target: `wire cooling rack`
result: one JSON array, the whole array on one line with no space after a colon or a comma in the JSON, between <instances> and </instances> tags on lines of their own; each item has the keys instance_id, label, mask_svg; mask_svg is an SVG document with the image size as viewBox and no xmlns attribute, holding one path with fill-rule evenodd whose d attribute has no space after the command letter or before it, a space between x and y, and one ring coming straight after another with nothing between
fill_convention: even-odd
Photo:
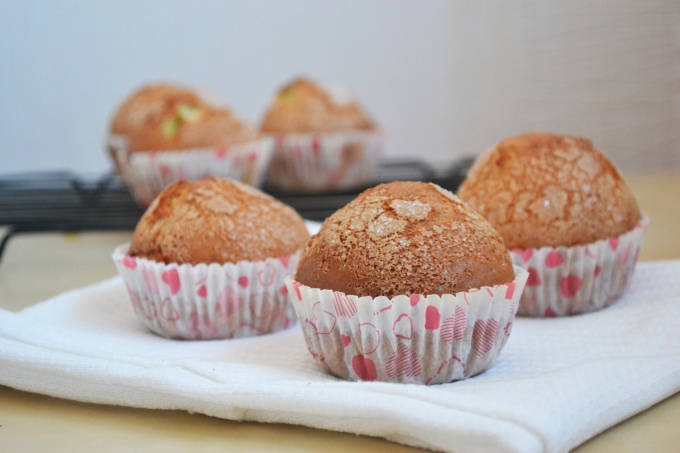
<instances>
[{"instance_id":1,"label":"wire cooling rack","mask_svg":"<svg viewBox=\"0 0 680 453\"><path fill-rule=\"evenodd\" d=\"M74 232L98 230L133 230L144 210L137 204L124 184L112 172L92 179L69 172L59 171L0 176L0 226L4 227L4 234L0 242L0 258L9 239L15 234L31 232ZM365 186L343 191L307 193L284 192L273 188L265 182L263 190L298 211L302 217L311 220L321 221L346 204L367 188L381 183L398 180L416 180L436 183L442 187L455 192L464 178L471 163L472 158L465 158L450 164L434 166L419 160L407 159L386 159L381 165L374 180Z\"/></svg>"}]
</instances>

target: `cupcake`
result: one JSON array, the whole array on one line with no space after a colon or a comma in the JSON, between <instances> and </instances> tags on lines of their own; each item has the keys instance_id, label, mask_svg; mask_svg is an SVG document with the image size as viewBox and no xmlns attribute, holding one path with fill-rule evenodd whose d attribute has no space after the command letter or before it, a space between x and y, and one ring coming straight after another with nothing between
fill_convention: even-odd
<instances>
[{"instance_id":1,"label":"cupcake","mask_svg":"<svg viewBox=\"0 0 680 453\"><path fill-rule=\"evenodd\" d=\"M111 121L108 148L118 171L140 204L147 206L166 185L180 178L194 180L210 175L230 177L255 186L260 184L266 171L273 145L271 140L261 137L256 129L237 117L230 109L188 88L166 84L157 84L143 87L132 94L119 106Z\"/></svg>"},{"instance_id":2,"label":"cupcake","mask_svg":"<svg viewBox=\"0 0 680 453\"><path fill-rule=\"evenodd\" d=\"M634 197L616 168L589 140L579 137L535 132L506 139L478 157L458 191L458 196L481 214L497 229L511 253L513 263L528 269L530 275L520 303L519 314L529 316L550 316L578 314L602 308L612 303L625 291L632 277L647 221L641 214Z\"/></svg>"},{"instance_id":3,"label":"cupcake","mask_svg":"<svg viewBox=\"0 0 680 453\"><path fill-rule=\"evenodd\" d=\"M433 184L417 182L395 182L368 189L325 221L304 249L295 275L287 278L286 282L311 355L327 371L344 379L429 384L449 382L478 374L491 365L508 339L527 274L523 269L513 266L500 236L484 219L449 192Z\"/></svg>"},{"instance_id":4,"label":"cupcake","mask_svg":"<svg viewBox=\"0 0 680 453\"><path fill-rule=\"evenodd\" d=\"M367 185L374 176L382 153L383 135L372 120L346 88L336 83L317 83L300 78L291 82L281 89L271 103L261 123L261 133L275 137L275 148L268 174L268 183L277 189L303 192L348 189Z\"/></svg>"},{"instance_id":5,"label":"cupcake","mask_svg":"<svg viewBox=\"0 0 680 453\"><path fill-rule=\"evenodd\" d=\"M194 182L178 180L166 187L143 214L134 231L131 242L115 249L113 259L127 287L135 312L147 328L161 336L183 339L205 339L228 338L261 334L286 328L296 320L284 286L284 277L295 271L302 247L310 239L303 220L293 209L250 186L232 180L210 177Z\"/></svg>"}]
</instances>

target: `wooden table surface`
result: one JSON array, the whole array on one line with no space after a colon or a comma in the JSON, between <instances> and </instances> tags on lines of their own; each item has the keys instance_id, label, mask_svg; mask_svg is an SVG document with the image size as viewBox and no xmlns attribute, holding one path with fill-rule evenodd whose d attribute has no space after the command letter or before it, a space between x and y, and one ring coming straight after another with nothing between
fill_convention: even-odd
<instances>
[{"instance_id":1,"label":"wooden table surface","mask_svg":"<svg viewBox=\"0 0 680 453\"><path fill-rule=\"evenodd\" d=\"M203 452L276 451L306 452L319 451L332 452L421 451L379 439L288 425L236 422L178 411L148 410L81 403L23 392L0 386L0 452L32 452L39 451L60 452L83 451L111 452L146 451L169 453L185 453L191 449ZM103 233L96 232L77 234L25 234L11 239L0 264L0 308L16 311L62 292L97 282L117 274L109 255L114 247L130 239L129 232ZM577 452L680 452L680 392L647 410L609 429L577 448ZM640 206L652 218L639 259L643 261L680 258L680 175L626 176Z\"/></svg>"}]
</instances>

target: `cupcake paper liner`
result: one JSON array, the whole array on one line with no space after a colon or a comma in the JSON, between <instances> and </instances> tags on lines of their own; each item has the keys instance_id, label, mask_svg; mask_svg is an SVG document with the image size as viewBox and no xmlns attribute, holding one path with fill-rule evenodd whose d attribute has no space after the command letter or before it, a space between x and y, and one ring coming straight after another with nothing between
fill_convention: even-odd
<instances>
[{"instance_id":1,"label":"cupcake paper liner","mask_svg":"<svg viewBox=\"0 0 680 453\"><path fill-rule=\"evenodd\" d=\"M294 311L284 283L285 276L295 271L301 252L278 258L270 258L263 261L245 261L223 264L167 264L146 259L127 255L128 243L115 248L113 260L127 288L136 315L148 329L159 335L170 338L193 340L232 338L258 335L285 329L296 322Z\"/></svg>"},{"instance_id":2,"label":"cupcake paper liner","mask_svg":"<svg viewBox=\"0 0 680 453\"><path fill-rule=\"evenodd\" d=\"M159 193L169 184L181 178L195 181L209 176L228 177L255 186L260 186L266 173L273 149L273 141L269 138L263 138L259 140L226 148L201 148L172 151L160 151L130 152L125 145L124 137L113 135L108 138L107 147L114 160L122 180L130 189L137 202L143 206L148 206Z\"/></svg>"},{"instance_id":3,"label":"cupcake paper liner","mask_svg":"<svg viewBox=\"0 0 680 453\"><path fill-rule=\"evenodd\" d=\"M511 283L446 295L399 295L392 298L347 295L341 292L311 288L299 283L291 276L286 278L286 283L310 353L317 363L329 372L343 379L424 384L438 384L466 378L484 371L493 363L508 339L528 273L520 267L515 267L515 279Z\"/></svg>"},{"instance_id":4,"label":"cupcake paper liner","mask_svg":"<svg viewBox=\"0 0 680 453\"><path fill-rule=\"evenodd\" d=\"M568 247L545 247L533 249L515 249L510 252L513 264L527 269L529 276L520 301L518 316L548 317L580 314L604 308L615 302L629 286L633 276L644 234L649 221L648 217L643 214L641 220L634 229L617 237L610 238L583 245Z\"/></svg>"},{"instance_id":5,"label":"cupcake paper liner","mask_svg":"<svg viewBox=\"0 0 680 453\"><path fill-rule=\"evenodd\" d=\"M374 176L383 153L384 133L371 131L356 131L352 132L321 133L317 134L278 134L275 139L275 148L269 169L268 178L269 184L279 189L291 191L317 191L347 189L368 184Z\"/></svg>"}]
</instances>

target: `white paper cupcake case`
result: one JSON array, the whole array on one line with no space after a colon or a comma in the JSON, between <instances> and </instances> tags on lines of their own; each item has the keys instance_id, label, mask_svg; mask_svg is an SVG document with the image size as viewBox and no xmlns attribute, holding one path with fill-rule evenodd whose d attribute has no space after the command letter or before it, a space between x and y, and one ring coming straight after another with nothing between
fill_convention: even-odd
<instances>
[{"instance_id":1,"label":"white paper cupcake case","mask_svg":"<svg viewBox=\"0 0 680 453\"><path fill-rule=\"evenodd\" d=\"M113 260L126 285L136 315L147 328L158 335L170 338L193 340L232 338L258 335L285 329L296 322L294 311L284 283L285 276L295 271L301 252L284 257L267 259L259 262L243 261L233 264L167 264L127 255L128 243L115 248Z\"/></svg>"},{"instance_id":2,"label":"white paper cupcake case","mask_svg":"<svg viewBox=\"0 0 680 453\"><path fill-rule=\"evenodd\" d=\"M508 339L528 273L520 267L515 267L515 279L511 283L453 294L439 295L400 295L390 299L386 297L359 297L335 291L310 288L299 283L290 276L286 278L286 283L310 353L317 363L329 372L343 379L424 384L438 384L466 378L482 372L493 363Z\"/></svg>"},{"instance_id":3,"label":"white paper cupcake case","mask_svg":"<svg viewBox=\"0 0 680 453\"><path fill-rule=\"evenodd\" d=\"M518 316L548 317L580 314L604 308L616 301L628 287L633 276L644 234L649 221L645 214L634 229L619 236L580 246L564 247L544 247L536 249L519 249L511 250L511 257L514 265L527 268L529 275L525 289L520 300Z\"/></svg>"},{"instance_id":4,"label":"white paper cupcake case","mask_svg":"<svg viewBox=\"0 0 680 453\"><path fill-rule=\"evenodd\" d=\"M150 205L154 198L169 184L181 178L195 181L209 176L228 177L255 186L260 186L266 174L273 149L273 139L263 138L259 140L226 148L205 148L173 151L147 152L129 152L126 147L124 137L113 135L108 138L107 145L123 181L130 189L137 202L144 206Z\"/></svg>"},{"instance_id":5,"label":"white paper cupcake case","mask_svg":"<svg viewBox=\"0 0 680 453\"><path fill-rule=\"evenodd\" d=\"M368 131L325 133L315 134L284 134L276 136L274 150L268 175L269 184L282 190L320 191L324 190L352 188L368 184L375 175L382 156L385 136L382 132Z\"/></svg>"}]
</instances>

